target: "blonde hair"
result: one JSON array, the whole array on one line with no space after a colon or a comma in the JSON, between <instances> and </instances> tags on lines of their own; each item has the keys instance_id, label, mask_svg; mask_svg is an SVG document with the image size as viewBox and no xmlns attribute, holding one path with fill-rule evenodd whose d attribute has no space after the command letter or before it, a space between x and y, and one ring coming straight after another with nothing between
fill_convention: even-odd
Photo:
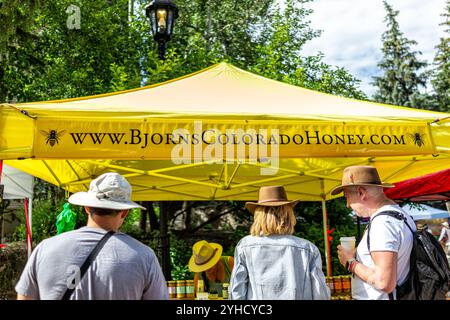
<instances>
[{"instance_id":1,"label":"blonde hair","mask_svg":"<svg viewBox=\"0 0 450 320\"><path fill-rule=\"evenodd\" d=\"M284 205L282 206L277 206L273 207L269 206L257 206L254 211L254 221L250 229L251 235L256 236L265 236L273 234L294 234L294 227L296 223L296 220L292 206L288 205Z\"/></svg>"}]
</instances>

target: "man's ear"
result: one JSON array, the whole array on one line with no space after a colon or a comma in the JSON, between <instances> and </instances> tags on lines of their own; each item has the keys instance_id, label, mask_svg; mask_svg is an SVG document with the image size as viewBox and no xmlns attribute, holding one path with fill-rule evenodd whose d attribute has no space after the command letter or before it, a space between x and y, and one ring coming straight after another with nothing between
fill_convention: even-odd
<instances>
[{"instance_id":1,"label":"man's ear","mask_svg":"<svg viewBox=\"0 0 450 320\"><path fill-rule=\"evenodd\" d=\"M360 198L364 199L366 194L366 189L362 187L358 187L357 190L359 197L362 197Z\"/></svg>"},{"instance_id":2,"label":"man's ear","mask_svg":"<svg viewBox=\"0 0 450 320\"><path fill-rule=\"evenodd\" d=\"M122 219L125 219L129 212L129 209L125 210L123 210L120 214Z\"/></svg>"},{"instance_id":3,"label":"man's ear","mask_svg":"<svg viewBox=\"0 0 450 320\"><path fill-rule=\"evenodd\" d=\"M88 207L84 207L85 212L89 215L90 215L90 212Z\"/></svg>"}]
</instances>

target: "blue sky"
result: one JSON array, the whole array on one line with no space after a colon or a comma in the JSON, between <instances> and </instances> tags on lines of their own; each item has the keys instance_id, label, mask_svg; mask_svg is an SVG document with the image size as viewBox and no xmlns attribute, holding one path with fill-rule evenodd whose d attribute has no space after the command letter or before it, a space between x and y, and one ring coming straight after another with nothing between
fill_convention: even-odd
<instances>
[{"instance_id":1,"label":"blue sky","mask_svg":"<svg viewBox=\"0 0 450 320\"><path fill-rule=\"evenodd\" d=\"M325 56L325 62L345 68L353 75L362 81L360 88L371 97L375 90L371 84L372 77L379 74L377 64L382 56L381 49L382 45L381 36L386 29L384 18L386 14L382 0L316 0L306 5L315 11L309 16L312 28L323 31L321 36L307 43L304 48L304 54L310 55L315 54L319 51L323 52ZM439 42L440 37L444 36L443 26L439 26L445 19L439 15L444 13L446 0L390 0L389 3L400 12L397 18L401 30L408 39L417 41L418 45L412 49L422 52L421 59L431 63L434 57L435 47Z\"/></svg>"}]
</instances>

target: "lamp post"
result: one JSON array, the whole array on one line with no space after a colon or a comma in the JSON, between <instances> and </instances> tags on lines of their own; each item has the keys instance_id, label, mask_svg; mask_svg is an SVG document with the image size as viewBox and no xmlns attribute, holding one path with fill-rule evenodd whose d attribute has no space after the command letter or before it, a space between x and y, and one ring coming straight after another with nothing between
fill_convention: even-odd
<instances>
[{"instance_id":1,"label":"lamp post","mask_svg":"<svg viewBox=\"0 0 450 320\"><path fill-rule=\"evenodd\" d=\"M171 38L175 19L178 17L178 9L176 5L169 0L153 0L150 4L145 7L146 15L150 20L154 40L158 42L158 46L159 58L163 60L166 58L164 56L166 48L166 44Z\"/></svg>"}]
</instances>

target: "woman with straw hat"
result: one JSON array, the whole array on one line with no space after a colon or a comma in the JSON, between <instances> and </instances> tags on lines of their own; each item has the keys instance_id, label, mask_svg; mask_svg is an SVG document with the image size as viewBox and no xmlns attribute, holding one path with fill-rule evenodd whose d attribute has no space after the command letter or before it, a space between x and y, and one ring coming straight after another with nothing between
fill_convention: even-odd
<instances>
[{"instance_id":1,"label":"woman with straw hat","mask_svg":"<svg viewBox=\"0 0 450 320\"><path fill-rule=\"evenodd\" d=\"M322 268L321 256L317 247L309 241L293 235L296 222L293 209L299 201L288 201L285 190L282 186L260 187L258 202L247 202L246 207L254 216L254 221L250 230L251 234L241 239L236 247L234 256L235 264L231 278L230 289L230 299L263 300L277 299L294 300L330 299L330 292L326 284Z\"/></svg>"},{"instance_id":2,"label":"woman with straw hat","mask_svg":"<svg viewBox=\"0 0 450 320\"><path fill-rule=\"evenodd\" d=\"M204 280L205 292L217 292L221 297L222 293L222 287L223 283L229 283L234 262L233 257L227 256L222 256L222 245L215 243L210 243L204 240L202 240L195 243L192 249L193 253L189 261L188 266L191 271L195 273L194 280L195 291L197 292L198 284L198 280Z\"/></svg>"}]
</instances>

